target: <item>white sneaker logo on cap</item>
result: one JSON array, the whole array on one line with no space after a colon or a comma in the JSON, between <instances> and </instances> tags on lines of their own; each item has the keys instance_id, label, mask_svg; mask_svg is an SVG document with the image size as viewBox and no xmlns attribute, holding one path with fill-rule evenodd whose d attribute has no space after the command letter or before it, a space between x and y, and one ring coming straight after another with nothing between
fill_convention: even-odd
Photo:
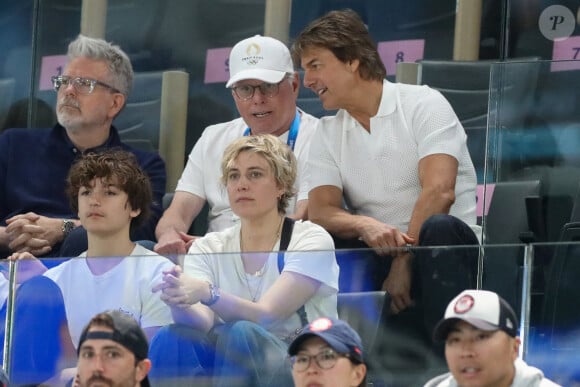
<instances>
[{"instance_id":1,"label":"white sneaker logo on cap","mask_svg":"<svg viewBox=\"0 0 580 387\"><path fill-rule=\"evenodd\" d=\"M458 299L454 307L454 312L457 314L464 314L468 312L473 308L474 304L474 298L470 295L467 294Z\"/></svg>"}]
</instances>

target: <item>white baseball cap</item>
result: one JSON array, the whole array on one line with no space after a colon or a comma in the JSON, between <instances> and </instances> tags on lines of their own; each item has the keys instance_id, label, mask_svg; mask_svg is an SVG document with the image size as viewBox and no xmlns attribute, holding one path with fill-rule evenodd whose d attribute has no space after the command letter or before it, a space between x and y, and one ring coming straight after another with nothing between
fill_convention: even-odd
<instances>
[{"instance_id":1,"label":"white baseball cap","mask_svg":"<svg viewBox=\"0 0 580 387\"><path fill-rule=\"evenodd\" d=\"M502 330L512 337L517 336L518 325L518 321L514 311L507 302L494 292L482 290L465 290L453 299L448 305L443 318L437 325L434 330L434 339L440 341L445 340L450 331L458 320L464 321L484 331L491 331Z\"/></svg>"},{"instance_id":2,"label":"white baseball cap","mask_svg":"<svg viewBox=\"0 0 580 387\"><path fill-rule=\"evenodd\" d=\"M282 42L273 38L258 35L242 40L235 45L230 53L229 60L230 77L226 85L227 89L240 80L253 79L257 79L269 83L277 83L281 81L287 73L293 73L294 69L293 64L289 50Z\"/></svg>"}]
</instances>

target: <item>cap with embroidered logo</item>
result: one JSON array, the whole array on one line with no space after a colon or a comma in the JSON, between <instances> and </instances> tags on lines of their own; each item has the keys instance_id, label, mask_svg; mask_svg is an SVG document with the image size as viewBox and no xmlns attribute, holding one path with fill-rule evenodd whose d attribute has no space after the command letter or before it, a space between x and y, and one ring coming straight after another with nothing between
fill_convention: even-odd
<instances>
[{"instance_id":1,"label":"cap with embroidered logo","mask_svg":"<svg viewBox=\"0 0 580 387\"><path fill-rule=\"evenodd\" d=\"M243 40L237 43L230 52L229 61L230 77L225 86L229 88L239 81L250 79L255 79L270 83L279 83L285 77L287 73L293 73L294 69L293 64L289 50L285 44L276 39L259 35L254 36Z\"/></svg>"},{"instance_id":2,"label":"cap with embroidered logo","mask_svg":"<svg viewBox=\"0 0 580 387\"><path fill-rule=\"evenodd\" d=\"M288 349L289 356L293 356L297 354L302 343L310 337L317 336L324 340L328 345L338 353L349 354L358 361L363 362L363 351L362 342L358 334L349 324L342 320L331 318L322 317L315 320L311 323L305 326L301 333L294 340L290 345Z\"/></svg>"},{"instance_id":3,"label":"cap with embroidered logo","mask_svg":"<svg viewBox=\"0 0 580 387\"><path fill-rule=\"evenodd\" d=\"M507 333L509 336L516 337L518 329L518 320L515 313L509 304L497 294L491 291L479 290L465 290L453 299L448 305L445 312L444 317L437 325L434 330L434 339L440 341L446 340L447 336L457 321L462 320L484 331L492 331L501 330Z\"/></svg>"}]
</instances>

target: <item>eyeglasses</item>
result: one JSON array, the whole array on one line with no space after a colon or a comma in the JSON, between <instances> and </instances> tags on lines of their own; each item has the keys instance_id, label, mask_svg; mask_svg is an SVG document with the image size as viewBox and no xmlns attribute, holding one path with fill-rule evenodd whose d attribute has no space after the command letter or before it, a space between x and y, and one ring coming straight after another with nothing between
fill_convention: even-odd
<instances>
[{"instance_id":1,"label":"eyeglasses","mask_svg":"<svg viewBox=\"0 0 580 387\"><path fill-rule=\"evenodd\" d=\"M69 76L52 76L51 79L53 86L54 90L58 92L62 86L66 87L70 84L72 84L74 88L78 93L83 94L91 94L94 90L97 85L99 85L112 91L116 93L120 93L119 90L103 82L94 79L78 77L73 78Z\"/></svg>"},{"instance_id":2,"label":"eyeglasses","mask_svg":"<svg viewBox=\"0 0 580 387\"><path fill-rule=\"evenodd\" d=\"M232 87L232 89L238 98L242 100L247 100L251 99L254 95L256 89L260 90L261 94L269 98L276 96L279 92L279 86L286 78L283 79L283 80L277 83L268 83L264 82L258 85L254 86L248 84Z\"/></svg>"},{"instance_id":3,"label":"eyeglasses","mask_svg":"<svg viewBox=\"0 0 580 387\"><path fill-rule=\"evenodd\" d=\"M333 368L340 357L345 357L349 358L349 354L340 354L331 349L327 349L315 355L309 355L302 353L291 357L290 359L293 369L298 372L302 372L307 370L310 365L312 359L314 359L319 368L324 369L329 369Z\"/></svg>"}]
</instances>

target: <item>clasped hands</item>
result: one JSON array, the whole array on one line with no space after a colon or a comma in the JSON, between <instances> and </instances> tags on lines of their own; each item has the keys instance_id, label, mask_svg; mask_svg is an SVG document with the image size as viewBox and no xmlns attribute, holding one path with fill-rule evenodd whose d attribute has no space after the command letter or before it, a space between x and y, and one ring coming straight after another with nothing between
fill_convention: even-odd
<instances>
[{"instance_id":1,"label":"clasped hands","mask_svg":"<svg viewBox=\"0 0 580 387\"><path fill-rule=\"evenodd\" d=\"M8 237L9 242L8 247L15 252L29 252L37 256L41 256L51 251L52 247L63 239L62 226L62 219L45 217L32 212L27 212L29 213L16 215L6 220L7 225L5 231Z\"/></svg>"},{"instance_id":2,"label":"clasped hands","mask_svg":"<svg viewBox=\"0 0 580 387\"><path fill-rule=\"evenodd\" d=\"M409 307L414 305L414 301L411 299L412 261L413 257L405 247L409 244L415 244L415 239L397 229L397 228L375 220L374 219L362 229L361 239L379 255L390 255L392 258L391 268L382 286L382 290L386 291L391 300L390 307L390 311L395 314L399 313Z\"/></svg>"},{"instance_id":3,"label":"clasped hands","mask_svg":"<svg viewBox=\"0 0 580 387\"><path fill-rule=\"evenodd\" d=\"M163 271L162 282L153 287L152 291L155 292L161 291L160 299L171 307L175 307L185 309L199 302L208 291L209 287L207 282L196 279L183 273L182 269L179 265L175 265L171 270Z\"/></svg>"}]
</instances>

